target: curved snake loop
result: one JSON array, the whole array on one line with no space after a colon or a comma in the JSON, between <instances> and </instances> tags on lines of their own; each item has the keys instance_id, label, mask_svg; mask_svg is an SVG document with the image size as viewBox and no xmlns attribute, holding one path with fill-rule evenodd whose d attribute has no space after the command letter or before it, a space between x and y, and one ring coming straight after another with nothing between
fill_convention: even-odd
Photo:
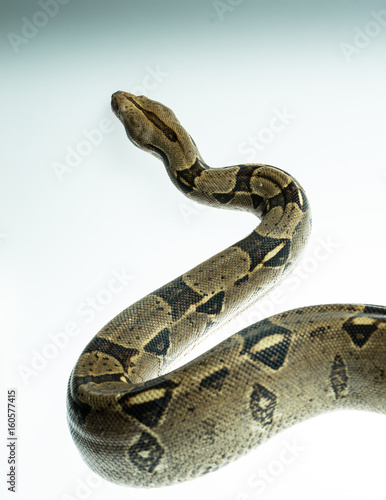
<instances>
[{"instance_id":1,"label":"curved snake loop","mask_svg":"<svg viewBox=\"0 0 386 500\"><path fill-rule=\"evenodd\" d=\"M169 372L171 365L212 331L272 289L292 268L301 254L310 232L310 211L305 192L292 176L272 166L258 164L211 168L204 162L194 142L169 108L145 97L117 91L112 97L112 109L125 127L129 139L137 146L162 160L173 183L190 199L213 206L250 211L262 220L250 235L125 309L106 325L84 349L70 377L67 400L69 424L72 436L86 463L104 478L121 484L146 487L173 484L215 470L293 423L330 409L353 407L385 412L386 400L386 307L366 305L326 305L307 307L279 314L246 328L181 368Z\"/></svg>"}]
</instances>

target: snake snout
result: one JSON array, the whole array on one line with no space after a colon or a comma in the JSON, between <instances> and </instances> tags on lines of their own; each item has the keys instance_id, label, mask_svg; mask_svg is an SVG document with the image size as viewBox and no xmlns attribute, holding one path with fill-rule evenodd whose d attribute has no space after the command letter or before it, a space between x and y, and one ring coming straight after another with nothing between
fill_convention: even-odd
<instances>
[{"instance_id":1,"label":"snake snout","mask_svg":"<svg viewBox=\"0 0 386 500\"><path fill-rule=\"evenodd\" d=\"M119 91L112 94L111 101L111 105L113 112L117 115L119 115L119 107L117 95L118 93L119 95Z\"/></svg>"}]
</instances>

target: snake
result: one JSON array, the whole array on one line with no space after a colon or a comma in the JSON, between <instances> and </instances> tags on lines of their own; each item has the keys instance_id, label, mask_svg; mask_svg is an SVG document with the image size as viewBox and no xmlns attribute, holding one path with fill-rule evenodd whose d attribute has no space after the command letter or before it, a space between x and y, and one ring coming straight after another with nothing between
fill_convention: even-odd
<instances>
[{"instance_id":1,"label":"snake","mask_svg":"<svg viewBox=\"0 0 386 500\"><path fill-rule=\"evenodd\" d=\"M156 487L174 484L209 473L243 455L283 429L312 416L335 409L353 408L386 413L386 307L367 304L332 304L307 306L271 316L234 334L203 354L176 368L172 368L201 341L278 285L297 264L311 232L311 212L304 189L291 175L273 166L258 163L213 168L205 163L194 141L168 107L147 97L117 90L111 97L112 111L122 123L131 143L162 160L172 183L190 199L210 206L251 212L259 219L258 225L249 235L125 309L103 327L84 349L70 375L67 393L67 417L71 435L82 457L91 469L108 481L132 487Z\"/></svg>"}]
</instances>

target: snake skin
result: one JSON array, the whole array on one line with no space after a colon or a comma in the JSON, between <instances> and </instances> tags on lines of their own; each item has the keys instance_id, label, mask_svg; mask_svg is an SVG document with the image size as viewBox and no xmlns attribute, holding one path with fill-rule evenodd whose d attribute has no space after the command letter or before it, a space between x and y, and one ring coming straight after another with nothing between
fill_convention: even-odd
<instances>
[{"instance_id":1,"label":"snake skin","mask_svg":"<svg viewBox=\"0 0 386 500\"><path fill-rule=\"evenodd\" d=\"M170 109L145 97L117 91L112 97L112 110L122 122L131 142L162 159L173 183L191 199L214 206L249 211L262 220L250 235L122 311L95 336L83 351L70 377L67 397L68 419L71 434L83 458L92 469L106 479L124 485L150 487L177 483L212 471L243 454L279 431L310 416L337 408L358 408L382 412L386 411L386 307L370 305L319 305L285 312L264 320L243 330L183 367L170 371L174 362L188 352L210 332L263 296L283 279L297 261L309 236L311 223L309 205L304 191L292 176L272 166L256 164L212 169L204 162L194 142Z\"/></svg>"}]
</instances>

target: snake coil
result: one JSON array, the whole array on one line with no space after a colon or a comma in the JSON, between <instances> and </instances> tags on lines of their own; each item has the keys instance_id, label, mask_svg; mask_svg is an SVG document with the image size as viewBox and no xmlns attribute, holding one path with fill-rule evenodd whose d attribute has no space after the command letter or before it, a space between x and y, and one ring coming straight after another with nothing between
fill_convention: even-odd
<instances>
[{"instance_id":1,"label":"snake coil","mask_svg":"<svg viewBox=\"0 0 386 500\"><path fill-rule=\"evenodd\" d=\"M275 315L239 332L183 367L170 371L170 366L228 318L242 311L278 284L298 260L310 233L311 220L308 202L303 189L292 176L272 166L256 164L211 168L204 162L194 142L169 108L145 97L119 91L112 95L112 109L125 127L129 139L137 146L162 160L173 183L189 198L208 205L252 212L262 221L250 235L125 309L107 324L86 346L70 376L67 398L69 428L73 438L87 464L105 479L125 485L149 487L176 483L213 471L249 450L284 428L313 415L336 408L357 408L386 412L386 307L369 305L324 305L301 308Z\"/></svg>"}]
</instances>

